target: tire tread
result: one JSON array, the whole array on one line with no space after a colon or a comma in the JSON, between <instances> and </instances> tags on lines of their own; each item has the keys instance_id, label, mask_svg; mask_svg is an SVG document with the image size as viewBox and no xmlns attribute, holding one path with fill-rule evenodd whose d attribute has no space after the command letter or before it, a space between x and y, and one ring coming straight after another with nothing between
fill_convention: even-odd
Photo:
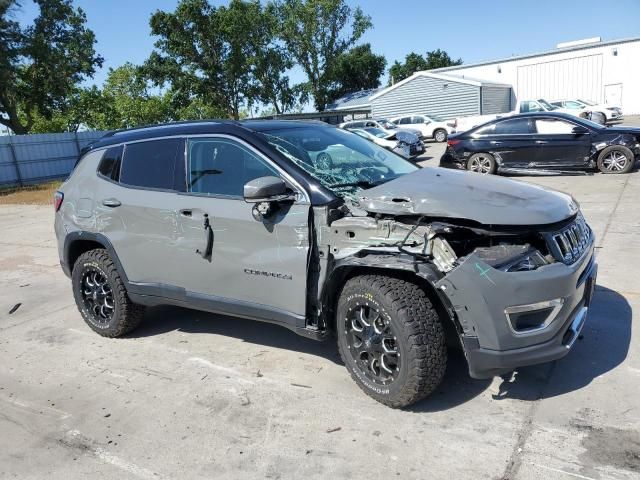
<instances>
[{"instance_id":1,"label":"tire tread","mask_svg":"<svg viewBox=\"0 0 640 480\"><path fill-rule=\"evenodd\" d=\"M426 397L434 391L441 382L446 369L447 353L444 328L435 309L423 289L416 284L393 276L375 275L363 275L352 278L345 283L343 292L354 288L377 292L385 296L392 306L391 314L397 316L406 332L408 340L407 348L409 352L407 381L399 393L392 398L386 398L380 395L376 395L361 384L354 372L349 368L351 376L363 391L385 405L395 408L406 407ZM341 357L346 366L346 353L339 348Z\"/></svg>"},{"instance_id":2,"label":"tire tread","mask_svg":"<svg viewBox=\"0 0 640 480\"><path fill-rule=\"evenodd\" d=\"M120 320L115 329L98 329L85 319L86 323L95 331L103 336L113 338L122 336L132 331L139 326L142 321L145 311L145 307L131 301L127 293L125 285L120 276L114 263L105 249L95 249L86 252L79 256L74 265L74 269L81 263L93 261L102 267L109 278L112 288L114 302L118 304ZM80 305L77 300L78 307L82 314Z\"/></svg>"}]
</instances>

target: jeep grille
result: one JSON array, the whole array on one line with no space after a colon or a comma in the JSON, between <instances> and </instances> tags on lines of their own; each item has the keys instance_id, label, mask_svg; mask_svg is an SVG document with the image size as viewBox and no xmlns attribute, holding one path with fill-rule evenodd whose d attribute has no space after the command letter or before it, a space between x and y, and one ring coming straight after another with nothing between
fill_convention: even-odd
<instances>
[{"instance_id":1,"label":"jeep grille","mask_svg":"<svg viewBox=\"0 0 640 480\"><path fill-rule=\"evenodd\" d=\"M590 243L592 234L591 230L580 213L570 225L559 231L548 234L547 239L551 252L556 259L568 265L573 263L579 259Z\"/></svg>"}]
</instances>

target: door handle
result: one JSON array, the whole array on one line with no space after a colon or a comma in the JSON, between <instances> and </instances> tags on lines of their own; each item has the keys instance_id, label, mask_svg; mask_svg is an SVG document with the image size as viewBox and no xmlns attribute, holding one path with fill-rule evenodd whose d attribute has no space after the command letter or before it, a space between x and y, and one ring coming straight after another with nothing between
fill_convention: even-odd
<instances>
[{"instance_id":1,"label":"door handle","mask_svg":"<svg viewBox=\"0 0 640 480\"><path fill-rule=\"evenodd\" d=\"M549 142L541 140L536 140L535 143L538 144L546 144Z\"/></svg>"},{"instance_id":2,"label":"door handle","mask_svg":"<svg viewBox=\"0 0 640 480\"><path fill-rule=\"evenodd\" d=\"M102 201L102 204L107 207L113 208L117 207L121 205L121 202L115 198L107 198Z\"/></svg>"},{"instance_id":3,"label":"door handle","mask_svg":"<svg viewBox=\"0 0 640 480\"><path fill-rule=\"evenodd\" d=\"M210 223L208 214L206 212L204 215L204 227L206 238L206 245L204 250L197 249L196 253L200 255L202 258L211 262L212 257L213 239L214 241L213 231Z\"/></svg>"}]
</instances>

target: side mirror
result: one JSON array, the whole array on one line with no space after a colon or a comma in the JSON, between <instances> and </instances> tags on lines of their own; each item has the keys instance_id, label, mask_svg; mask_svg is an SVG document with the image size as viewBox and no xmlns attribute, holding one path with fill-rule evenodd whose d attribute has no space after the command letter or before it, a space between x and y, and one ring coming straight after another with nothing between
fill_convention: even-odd
<instances>
[{"instance_id":1,"label":"side mirror","mask_svg":"<svg viewBox=\"0 0 640 480\"><path fill-rule=\"evenodd\" d=\"M243 193L244 199L247 203L253 203L252 215L256 221L263 221L271 216L280 208L280 202L290 201L294 201L296 196L287 189L287 185L281 178L273 176L263 176L250 181L245 184Z\"/></svg>"},{"instance_id":2,"label":"side mirror","mask_svg":"<svg viewBox=\"0 0 640 480\"><path fill-rule=\"evenodd\" d=\"M283 200L289 197L287 190L287 186L283 179L273 176L266 176L257 178L246 183L244 186L243 196L245 201L249 203L253 203L279 201Z\"/></svg>"},{"instance_id":3,"label":"side mirror","mask_svg":"<svg viewBox=\"0 0 640 480\"><path fill-rule=\"evenodd\" d=\"M572 132L573 134L580 135L588 134L589 132L590 131L586 128L581 126L575 126L574 128L573 126Z\"/></svg>"}]
</instances>

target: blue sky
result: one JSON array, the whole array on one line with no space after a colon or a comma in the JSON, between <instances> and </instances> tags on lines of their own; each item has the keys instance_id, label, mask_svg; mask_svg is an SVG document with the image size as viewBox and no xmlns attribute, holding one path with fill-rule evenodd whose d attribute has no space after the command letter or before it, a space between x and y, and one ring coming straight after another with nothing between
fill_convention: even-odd
<instances>
[{"instance_id":1,"label":"blue sky","mask_svg":"<svg viewBox=\"0 0 640 480\"><path fill-rule=\"evenodd\" d=\"M447 1L419 0L370 0L358 2L347 0L353 6L359 6L372 17L374 27L365 34L361 41L371 43L374 51L385 55L389 65L412 51L421 53L438 48L444 49L454 58L461 57L465 63L469 63L553 49L558 42L598 36L605 40L620 39L640 35L640 0L469 0ZM97 35L97 49L105 58L105 66L89 83L102 84L109 67L116 67L125 62L142 63L152 50L154 39L150 36L149 17L156 10L173 10L178 0L73 0L86 11L89 26ZM31 0L22 0L23 6L17 19L28 22L35 14L36 10ZM300 71L292 73L293 80L301 82L305 78ZM215 4L227 3L220 1L211 1Z\"/></svg>"}]
</instances>

